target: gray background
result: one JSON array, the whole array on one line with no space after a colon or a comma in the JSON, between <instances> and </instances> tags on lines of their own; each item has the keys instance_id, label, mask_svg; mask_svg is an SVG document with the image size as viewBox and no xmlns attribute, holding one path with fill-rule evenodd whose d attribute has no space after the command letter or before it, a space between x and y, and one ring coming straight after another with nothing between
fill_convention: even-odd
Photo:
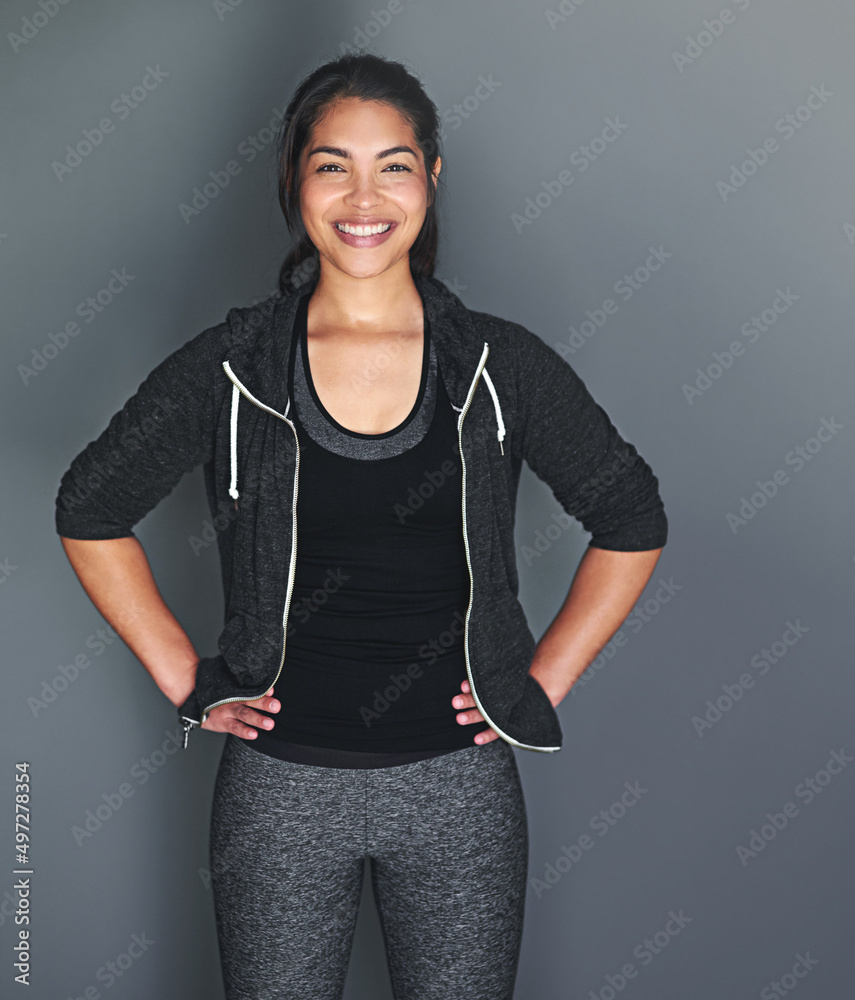
<instances>
[{"instance_id":1,"label":"gray background","mask_svg":"<svg viewBox=\"0 0 855 1000\"><path fill-rule=\"evenodd\" d=\"M553 881L531 884L517 992L519 998L757 997L775 981L816 999L852 993L853 765L823 770L831 755L853 756L851 618L855 547L850 525L853 445L851 290L855 261L853 12L846 0L581 2L550 26L543 2L392 2L300 4L250 0L220 14L210 1L104 4L76 0L58 8L24 45L3 38L0 96L4 126L0 259L5 320L2 344L3 472L0 604L4 687L0 821L1 994L12 997L13 764L31 761L33 791L32 996L136 998L221 996L206 851L210 796L223 737L206 732L187 752L163 757L143 785L139 766L177 729L174 710L121 641L97 645L105 623L80 589L53 530L53 504L60 474L163 357L227 312L271 294L289 239L276 203L271 147L249 164L239 145L267 125L303 75L353 41L410 65L442 112L466 101L467 117L446 124L440 276L472 307L520 322L557 346L609 297L620 307L567 359L659 476L672 534L635 617L560 705L565 747L555 756L516 750L530 812L530 877ZM138 527L164 596L204 656L213 653L222 613L215 545L192 551L208 515L198 469ZM559 608L588 538L576 523L543 545L559 506L527 468L520 488L517 536L524 605L537 638ZM390 997L376 913L368 904L361 909L346 997ZM91 296L124 267L134 280L34 376L20 373ZM200 214L184 222L177 206L235 157L243 170ZM52 166L106 115L116 130L60 180ZM124 781L134 794L78 847L72 830ZM109 105L140 83L149 64L170 74L122 121ZM771 136L779 146L742 186L723 196L717 185ZM745 349L690 405L683 390L735 340ZM574 178L521 232L512 221L564 169ZM135 933L155 942L110 986L97 970L126 951ZM727 521L778 469L789 478L735 531ZM651 246L672 256L625 300L614 285L643 265ZM575 153L600 134L608 117L629 125L584 171ZM824 86L831 95L788 139L775 125ZM776 288L799 297L762 335L741 332L776 299ZM781 641L790 621L803 633L765 673L754 657ZM3 36L41 9L30 1L2 5ZM63 686L62 672L80 653L92 663ZM733 22L689 45L724 8ZM558 861L587 833L593 846L574 861ZM754 684L729 704L725 691L747 673ZM843 427L827 440L810 442L824 418ZM645 790L630 808L619 805L626 781ZM798 445L815 451L799 470L785 459ZM791 976L797 954L812 960L806 981ZM484 100L472 99L481 76L498 84ZM764 848L740 859L755 830ZM611 825L589 823L604 809ZM691 920L668 925L670 910Z\"/></svg>"}]
</instances>

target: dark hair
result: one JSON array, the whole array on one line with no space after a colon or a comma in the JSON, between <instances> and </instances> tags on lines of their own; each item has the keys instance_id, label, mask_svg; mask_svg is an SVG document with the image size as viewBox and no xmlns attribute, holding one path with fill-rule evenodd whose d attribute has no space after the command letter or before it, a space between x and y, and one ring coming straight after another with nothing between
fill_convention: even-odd
<instances>
[{"instance_id":1,"label":"dark hair","mask_svg":"<svg viewBox=\"0 0 855 1000\"><path fill-rule=\"evenodd\" d=\"M432 276L438 241L435 191L431 175L439 153L439 112L418 81L401 63L363 52L345 55L322 65L306 76L298 86L284 114L277 137L279 202L290 232L300 236L280 268L279 285L281 293L296 288L319 271L319 253L306 232L299 209L300 177L300 157L312 130L335 101L349 97L386 103L399 111L410 125L426 166L428 204L423 225L410 250L409 261L412 275Z\"/></svg>"}]
</instances>

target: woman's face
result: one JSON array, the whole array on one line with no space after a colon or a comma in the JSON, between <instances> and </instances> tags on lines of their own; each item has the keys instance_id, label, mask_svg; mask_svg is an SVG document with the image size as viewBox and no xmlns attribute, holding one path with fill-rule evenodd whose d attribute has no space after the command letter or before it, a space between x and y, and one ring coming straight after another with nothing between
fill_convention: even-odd
<instances>
[{"instance_id":1,"label":"woman's face","mask_svg":"<svg viewBox=\"0 0 855 1000\"><path fill-rule=\"evenodd\" d=\"M409 250L421 229L427 209L426 168L410 127L396 109L381 102L349 98L338 101L312 132L302 152L300 208L307 234L320 253L322 270L325 264L354 277L378 276L403 260L408 263ZM351 231L341 231L346 223ZM441 165L437 159L436 174ZM358 226L368 227L353 231Z\"/></svg>"}]
</instances>

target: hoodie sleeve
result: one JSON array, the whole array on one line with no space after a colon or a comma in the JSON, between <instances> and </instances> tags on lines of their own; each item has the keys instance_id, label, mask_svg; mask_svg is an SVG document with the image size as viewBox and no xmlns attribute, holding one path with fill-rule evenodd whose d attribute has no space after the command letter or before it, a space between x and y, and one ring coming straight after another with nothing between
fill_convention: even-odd
<instances>
[{"instance_id":1,"label":"hoodie sleeve","mask_svg":"<svg viewBox=\"0 0 855 1000\"><path fill-rule=\"evenodd\" d=\"M656 476L632 444L625 441L572 367L536 335L515 323L518 379L518 420L511 434L512 448L552 490L560 505L592 535L588 546L619 551L643 551L663 547L667 542L668 524Z\"/></svg>"},{"instance_id":2,"label":"hoodie sleeve","mask_svg":"<svg viewBox=\"0 0 855 1000\"><path fill-rule=\"evenodd\" d=\"M74 459L62 477L56 499L55 524L57 533L68 538L96 540L133 536L133 527L176 487L183 475L213 455L213 376L217 367L211 344L225 328L224 323L201 332L167 357L148 375L96 440L90 442Z\"/></svg>"}]
</instances>

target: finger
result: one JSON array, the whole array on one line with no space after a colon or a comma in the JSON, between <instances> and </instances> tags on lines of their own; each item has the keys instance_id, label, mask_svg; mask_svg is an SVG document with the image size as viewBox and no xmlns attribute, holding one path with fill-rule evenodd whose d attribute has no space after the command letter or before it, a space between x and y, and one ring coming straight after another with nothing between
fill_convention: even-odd
<instances>
[{"instance_id":1,"label":"finger","mask_svg":"<svg viewBox=\"0 0 855 1000\"><path fill-rule=\"evenodd\" d=\"M271 687L261 698L247 701L242 703L256 708L260 708L266 711L277 712L281 707L280 703L276 698L272 697L273 688Z\"/></svg>"},{"instance_id":2,"label":"finger","mask_svg":"<svg viewBox=\"0 0 855 1000\"><path fill-rule=\"evenodd\" d=\"M274 720L267 716L252 710L248 706L244 706L246 710L240 713L240 720L244 723L248 725L268 730L274 727Z\"/></svg>"},{"instance_id":3,"label":"finger","mask_svg":"<svg viewBox=\"0 0 855 1000\"><path fill-rule=\"evenodd\" d=\"M491 742L494 740L499 738L497 733L491 728L489 728L475 735L474 742L477 744L483 744Z\"/></svg>"},{"instance_id":4,"label":"finger","mask_svg":"<svg viewBox=\"0 0 855 1000\"><path fill-rule=\"evenodd\" d=\"M453 707L460 709L472 708L476 705L474 698L471 694L462 694L452 697L452 703Z\"/></svg>"},{"instance_id":5,"label":"finger","mask_svg":"<svg viewBox=\"0 0 855 1000\"><path fill-rule=\"evenodd\" d=\"M273 728L274 721L267 716L251 708L248 703L238 703L233 706L232 716L238 723L247 727L254 727L268 730Z\"/></svg>"},{"instance_id":6,"label":"finger","mask_svg":"<svg viewBox=\"0 0 855 1000\"><path fill-rule=\"evenodd\" d=\"M465 712L458 713L456 716L458 723L464 725L475 723L481 721L485 721L482 715L478 710L473 708Z\"/></svg>"}]
</instances>

